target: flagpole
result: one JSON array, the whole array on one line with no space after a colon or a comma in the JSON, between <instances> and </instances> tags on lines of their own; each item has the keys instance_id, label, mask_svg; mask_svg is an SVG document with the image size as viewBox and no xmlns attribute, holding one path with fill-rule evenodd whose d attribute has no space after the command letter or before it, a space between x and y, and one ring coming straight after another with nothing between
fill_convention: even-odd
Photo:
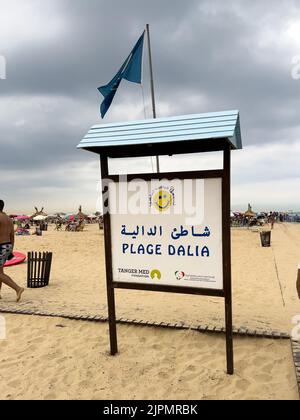
<instances>
[{"instance_id":1,"label":"flagpole","mask_svg":"<svg viewBox=\"0 0 300 420\"><path fill-rule=\"evenodd\" d=\"M155 94L154 83L153 68L152 59L151 46L150 31L150 27L148 23L146 26L147 37L148 41L149 65L150 67L150 74L151 92L152 104L153 118L156 119L157 117L156 111ZM157 173L160 173L160 165L159 156L156 156Z\"/></svg>"}]
</instances>

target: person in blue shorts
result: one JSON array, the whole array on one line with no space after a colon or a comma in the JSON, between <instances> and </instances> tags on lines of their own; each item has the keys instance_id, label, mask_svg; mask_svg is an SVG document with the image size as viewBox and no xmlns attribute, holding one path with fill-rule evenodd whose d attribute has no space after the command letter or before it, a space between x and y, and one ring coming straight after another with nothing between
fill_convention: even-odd
<instances>
[{"instance_id":1,"label":"person in blue shorts","mask_svg":"<svg viewBox=\"0 0 300 420\"><path fill-rule=\"evenodd\" d=\"M17 301L18 303L21 299L24 289L16 284L10 277L4 274L4 266L7 260L8 260L13 256L14 240L14 228L12 220L3 212L4 206L3 200L0 200L0 299L1 297L1 293L2 283L4 283L15 291L17 295Z\"/></svg>"}]
</instances>

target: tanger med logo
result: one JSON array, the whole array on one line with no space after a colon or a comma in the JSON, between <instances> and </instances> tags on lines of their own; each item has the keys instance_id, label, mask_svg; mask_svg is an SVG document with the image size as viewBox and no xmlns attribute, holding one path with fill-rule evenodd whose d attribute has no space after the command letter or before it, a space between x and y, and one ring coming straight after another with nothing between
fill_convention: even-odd
<instances>
[{"instance_id":1,"label":"tanger med logo","mask_svg":"<svg viewBox=\"0 0 300 420\"><path fill-rule=\"evenodd\" d=\"M162 276L161 272L159 271L161 270L154 269L156 270L152 270L150 276L152 280L158 279L156 280L161 280Z\"/></svg>"}]
</instances>

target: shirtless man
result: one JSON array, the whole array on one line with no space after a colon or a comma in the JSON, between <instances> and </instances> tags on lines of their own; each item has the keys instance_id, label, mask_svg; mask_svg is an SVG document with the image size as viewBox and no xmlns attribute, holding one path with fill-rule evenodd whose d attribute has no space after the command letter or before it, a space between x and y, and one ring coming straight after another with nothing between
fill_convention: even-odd
<instances>
[{"instance_id":1,"label":"shirtless man","mask_svg":"<svg viewBox=\"0 0 300 420\"><path fill-rule=\"evenodd\" d=\"M4 202L0 199L0 300L1 298L1 288L3 283L15 290L17 295L17 301L18 303L21 299L24 289L18 286L11 278L4 274L3 268L5 263L10 255L12 254L14 246L14 227L12 222L10 218L3 212L4 206Z\"/></svg>"}]
</instances>

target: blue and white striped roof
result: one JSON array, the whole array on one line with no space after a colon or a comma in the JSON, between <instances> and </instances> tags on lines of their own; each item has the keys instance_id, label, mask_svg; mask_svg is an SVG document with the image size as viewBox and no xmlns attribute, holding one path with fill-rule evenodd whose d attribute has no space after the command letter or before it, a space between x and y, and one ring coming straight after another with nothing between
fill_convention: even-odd
<instances>
[{"instance_id":1,"label":"blue and white striped roof","mask_svg":"<svg viewBox=\"0 0 300 420\"><path fill-rule=\"evenodd\" d=\"M240 125L239 110L190 115L127 122L123 123L104 124L93 126L77 147L81 149L87 149L91 151L95 148L98 153L102 149L108 148L112 149L124 146L130 148L130 146L157 145L162 143L205 140L224 139L228 140L231 144L233 149L242 149L242 143Z\"/></svg>"}]
</instances>

